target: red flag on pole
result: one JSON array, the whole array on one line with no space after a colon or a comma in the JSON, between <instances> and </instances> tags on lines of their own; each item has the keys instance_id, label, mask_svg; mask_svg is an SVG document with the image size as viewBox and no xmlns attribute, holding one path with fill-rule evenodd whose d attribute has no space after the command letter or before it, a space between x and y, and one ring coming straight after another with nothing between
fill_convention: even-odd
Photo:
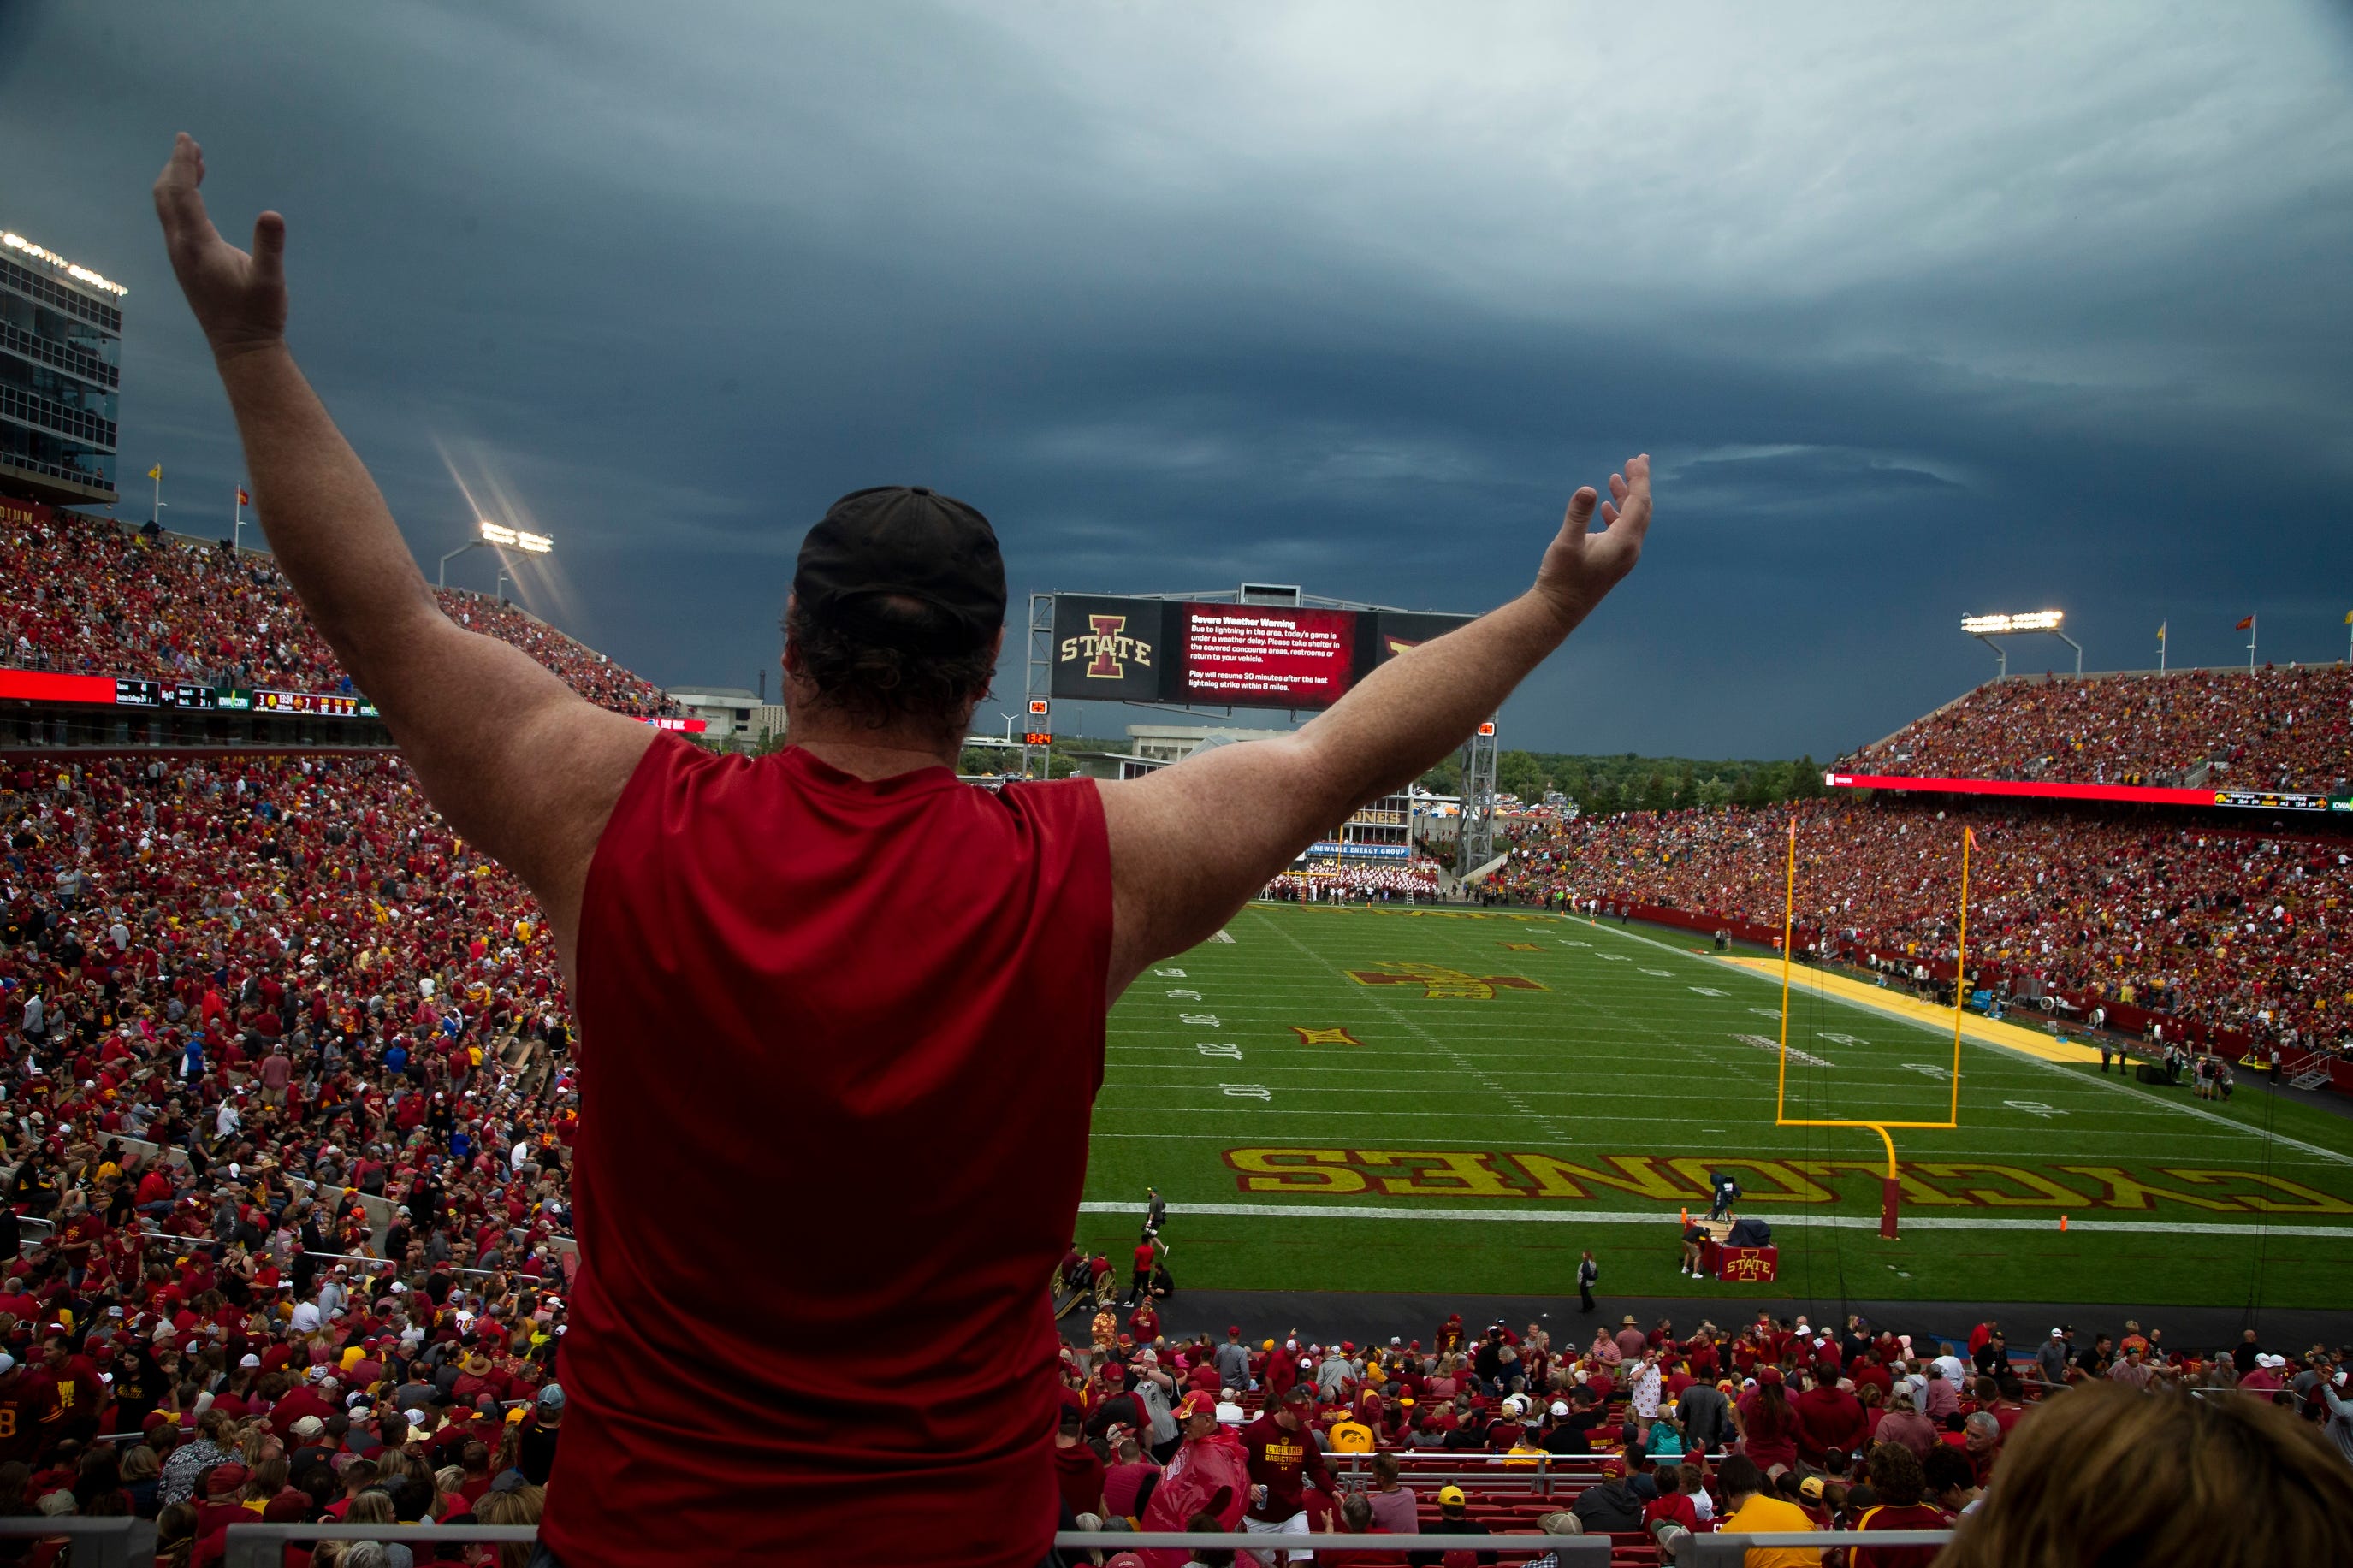
<instances>
[{"instance_id":1,"label":"red flag on pole","mask_svg":"<svg viewBox=\"0 0 2353 1568\"><path fill-rule=\"evenodd\" d=\"M240 506L252 504L251 498L248 491L240 486L237 490L237 503Z\"/></svg>"},{"instance_id":2,"label":"red flag on pole","mask_svg":"<svg viewBox=\"0 0 2353 1568\"><path fill-rule=\"evenodd\" d=\"M2236 624L2234 630L2251 630L2254 623L2254 616L2251 615Z\"/></svg>"}]
</instances>

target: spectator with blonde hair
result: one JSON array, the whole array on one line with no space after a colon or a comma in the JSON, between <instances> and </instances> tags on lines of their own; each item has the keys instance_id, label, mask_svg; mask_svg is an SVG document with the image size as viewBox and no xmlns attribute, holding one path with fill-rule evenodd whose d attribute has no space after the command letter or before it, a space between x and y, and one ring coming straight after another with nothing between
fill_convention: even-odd
<instances>
[{"instance_id":1,"label":"spectator with blonde hair","mask_svg":"<svg viewBox=\"0 0 2353 1568\"><path fill-rule=\"evenodd\" d=\"M523 1483L504 1488L495 1487L478 1500L473 1510L478 1522L487 1525L534 1526L539 1522L545 1494L542 1488ZM498 1568L527 1568L533 1548L530 1543L501 1543L498 1548Z\"/></svg>"}]
</instances>

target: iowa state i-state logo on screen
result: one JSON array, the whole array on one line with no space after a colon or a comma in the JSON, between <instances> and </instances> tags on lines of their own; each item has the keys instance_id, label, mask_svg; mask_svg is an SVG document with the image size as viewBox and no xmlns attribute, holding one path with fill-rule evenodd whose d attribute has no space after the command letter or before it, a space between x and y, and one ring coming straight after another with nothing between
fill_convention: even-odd
<instances>
[{"instance_id":1,"label":"iowa state i-state logo on screen","mask_svg":"<svg viewBox=\"0 0 2353 1568\"><path fill-rule=\"evenodd\" d=\"M1170 663L1164 654L1167 605L1159 600L1056 596L1053 621L1054 649L1050 691L1059 698L1152 700L1160 699Z\"/></svg>"}]
</instances>

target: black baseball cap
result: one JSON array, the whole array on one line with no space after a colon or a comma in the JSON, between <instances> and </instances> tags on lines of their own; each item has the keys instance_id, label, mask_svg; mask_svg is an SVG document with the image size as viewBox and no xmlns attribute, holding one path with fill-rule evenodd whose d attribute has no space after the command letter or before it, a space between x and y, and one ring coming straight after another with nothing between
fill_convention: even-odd
<instances>
[{"instance_id":1,"label":"black baseball cap","mask_svg":"<svg viewBox=\"0 0 2353 1568\"><path fill-rule=\"evenodd\" d=\"M1005 574L997 539L987 517L967 503L922 487L885 486L855 491L838 500L806 536L798 556L793 591L805 613L876 643L910 653L953 654L985 648L1003 627L1007 605ZM881 602L889 597L913 598L934 613L913 618L891 613Z\"/></svg>"}]
</instances>

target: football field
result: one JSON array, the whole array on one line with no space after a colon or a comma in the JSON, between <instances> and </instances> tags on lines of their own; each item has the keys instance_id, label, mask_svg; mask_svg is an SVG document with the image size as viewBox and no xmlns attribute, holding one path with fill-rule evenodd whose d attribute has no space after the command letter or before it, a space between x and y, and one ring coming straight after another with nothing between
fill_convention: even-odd
<instances>
[{"instance_id":1,"label":"football field","mask_svg":"<svg viewBox=\"0 0 2353 1568\"><path fill-rule=\"evenodd\" d=\"M1905 1190L1901 1239L1877 1236L1884 1145L1867 1129L1776 1126L1781 996L1778 963L1714 955L1699 936L1511 910L1251 905L1219 940L1147 971L1113 1009L1080 1237L1124 1271L1150 1183L1169 1200L1170 1268L1180 1288L1570 1294L1581 1249L1596 1253L1605 1294L2330 1307L2353 1294L2353 1123L2244 1083L2232 1101L2201 1102L2186 1087L2142 1086L2034 1033L1971 1020L1960 1055L1958 1127L1894 1131ZM1791 995L1785 1113L1789 1119L1945 1121L1952 1110L1953 1016L1800 970ZM1709 1171L1730 1169L1747 1190L1740 1210L1772 1223L1782 1273L1775 1285L1735 1285L1679 1277L1678 1215L1705 1209Z\"/></svg>"}]
</instances>

